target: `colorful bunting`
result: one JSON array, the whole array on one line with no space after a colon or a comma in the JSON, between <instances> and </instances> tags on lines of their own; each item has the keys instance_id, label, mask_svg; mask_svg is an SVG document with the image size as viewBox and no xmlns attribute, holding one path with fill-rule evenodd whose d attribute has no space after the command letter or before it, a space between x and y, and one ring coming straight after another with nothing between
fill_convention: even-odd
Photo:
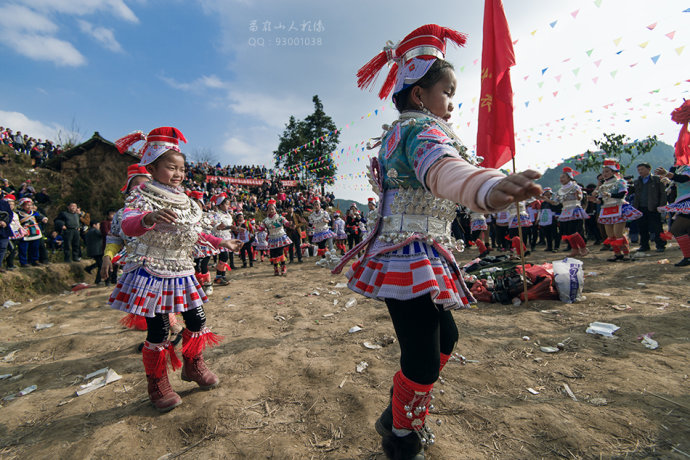
<instances>
[{"instance_id":1,"label":"colorful bunting","mask_svg":"<svg viewBox=\"0 0 690 460\"><path fill-rule=\"evenodd\" d=\"M580 69L579 67L577 68L572 70L573 73L576 77L578 74Z\"/></svg>"},{"instance_id":2,"label":"colorful bunting","mask_svg":"<svg viewBox=\"0 0 690 460\"><path fill-rule=\"evenodd\" d=\"M541 72L543 76L545 73L548 69L548 67L544 68L543 68Z\"/></svg>"},{"instance_id":3,"label":"colorful bunting","mask_svg":"<svg viewBox=\"0 0 690 460\"><path fill-rule=\"evenodd\" d=\"M651 61L652 60L654 64L656 64L660 57L660 55L656 55L656 56L651 57Z\"/></svg>"},{"instance_id":4,"label":"colorful bunting","mask_svg":"<svg viewBox=\"0 0 690 460\"><path fill-rule=\"evenodd\" d=\"M602 61L601 59L598 60L594 62L594 63L596 67L599 67Z\"/></svg>"},{"instance_id":5,"label":"colorful bunting","mask_svg":"<svg viewBox=\"0 0 690 460\"><path fill-rule=\"evenodd\" d=\"M622 39L622 37L620 37L618 38L613 40L614 44L617 46L619 45Z\"/></svg>"},{"instance_id":6,"label":"colorful bunting","mask_svg":"<svg viewBox=\"0 0 690 460\"><path fill-rule=\"evenodd\" d=\"M586 51L586 53L590 58L591 56L591 55L594 49L589 49L591 50Z\"/></svg>"},{"instance_id":7,"label":"colorful bunting","mask_svg":"<svg viewBox=\"0 0 690 460\"><path fill-rule=\"evenodd\" d=\"M657 25L656 21L655 23L649 25L646 27L650 30L654 30L654 27L655 29Z\"/></svg>"},{"instance_id":8,"label":"colorful bunting","mask_svg":"<svg viewBox=\"0 0 690 460\"><path fill-rule=\"evenodd\" d=\"M685 47L686 46L682 46L675 49L675 50L678 55L680 55L684 49Z\"/></svg>"},{"instance_id":9,"label":"colorful bunting","mask_svg":"<svg viewBox=\"0 0 690 460\"><path fill-rule=\"evenodd\" d=\"M639 44L638 46L642 48L645 48L648 44L650 42L646 41L644 42Z\"/></svg>"},{"instance_id":10,"label":"colorful bunting","mask_svg":"<svg viewBox=\"0 0 690 460\"><path fill-rule=\"evenodd\" d=\"M594 0L595 7L596 5L597 7L598 9L601 6L602 2L602 0Z\"/></svg>"},{"instance_id":11,"label":"colorful bunting","mask_svg":"<svg viewBox=\"0 0 690 460\"><path fill-rule=\"evenodd\" d=\"M612 78L616 78L615 77L618 71L616 70L615 70L610 73L612 77Z\"/></svg>"},{"instance_id":12,"label":"colorful bunting","mask_svg":"<svg viewBox=\"0 0 690 460\"><path fill-rule=\"evenodd\" d=\"M549 24L551 28L555 28L556 25L558 21L557 20L550 23Z\"/></svg>"},{"instance_id":13,"label":"colorful bunting","mask_svg":"<svg viewBox=\"0 0 690 460\"><path fill-rule=\"evenodd\" d=\"M665 36L666 36L670 39L673 40L673 39L675 35L675 31L671 31L673 32L666 33Z\"/></svg>"},{"instance_id":14,"label":"colorful bunting","mask_svg":"<svg viewBox=\"0 0 690 460\"><path fill-rule=\"evenodd\" d=\"M579 12L579 8L578 10L576 10L570 13L573 18L575 19L577 16Z\"/></svg>"}]
</instances>

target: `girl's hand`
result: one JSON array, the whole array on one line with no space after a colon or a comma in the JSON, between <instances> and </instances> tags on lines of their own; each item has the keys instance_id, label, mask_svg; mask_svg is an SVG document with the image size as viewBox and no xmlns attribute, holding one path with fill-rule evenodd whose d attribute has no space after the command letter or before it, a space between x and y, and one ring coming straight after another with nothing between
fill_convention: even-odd
<instances>
[{"instance_id":1,"label":"girl's hand","mask_svg":"<svg viewBox=\"0 0 690 460\"><path fill-rule=\"evenodd\" d=\"M227 239L222 241L218 246L222 247L232 250L230 251L236 252L240 250L244 243L240 240L234 239Z\"/></svg>"},{"instance_id":2,"label":"girl's hand","mask_svg":"<svg viewBox=\"0 0 690 460\"><path fill-rule=\"evenodd\" d=\"M531 170L527 170L520 173L507 176L492 188L486 200L487 207L494 209L501 209L512 203L521 201L534 196L538 196L542 194L542 187L532 181L542 176L539 172Z\"/></svg>"},{"instance_id":3,"label":"girl's hand","mask_svg":"<svg viewBox=\"0 0 690 460\"><path fill-rule=\"evenodd\" d=\"M168 223L172 224L176 222L177 217L176 213L170 209L159 209L161 210L154 211L148 214L143 218L143 222L145 226L150 227L158 223Z\"/></svg>"},{"instance_id":4,"label":"girl's hand","mask_svg":"<svg viewBox=\"0 0 690 460\"><path fill-rule=\"evenodd\" d=\"M669 173L663 167L659 167L655 169L654 173L659 176L665 176Z\"/></svg>"},{"instance_id":5,"label":"girl's hand","mask_svg":"<svg viewBox=\"0 0 690 460\"><path fill-rule=\"evenodd\" d=\"M110 256L104 256L103 259L101 269L101 278L108 279L110 276L112 272L112 265Z\"/></svg>"}]
</instances>

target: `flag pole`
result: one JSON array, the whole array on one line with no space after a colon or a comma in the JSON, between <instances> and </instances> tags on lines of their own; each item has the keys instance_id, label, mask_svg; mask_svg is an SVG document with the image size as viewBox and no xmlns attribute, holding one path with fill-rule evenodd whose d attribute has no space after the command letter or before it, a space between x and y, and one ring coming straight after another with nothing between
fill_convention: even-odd
<instances>
[{"instance_id":1,"label":"flag pole","mask_svg":"<svg viewBox=\"0 0 690 460\"><path fill-rule=\"evenodd\" d=\"M524 301L525 305L528 306L529 299L528 298L526 276L525 258L524 254L525 250L523 250L523 234L522 230L520 212L519 203L517 200L515 203L517 215L518 232L519 242L519 251L521 258L523 288L523 291L525 300ZM513 153L512 159L512 163L513 173L517 172L516 171L515 156Z\"/></svg>"}]
</instances>

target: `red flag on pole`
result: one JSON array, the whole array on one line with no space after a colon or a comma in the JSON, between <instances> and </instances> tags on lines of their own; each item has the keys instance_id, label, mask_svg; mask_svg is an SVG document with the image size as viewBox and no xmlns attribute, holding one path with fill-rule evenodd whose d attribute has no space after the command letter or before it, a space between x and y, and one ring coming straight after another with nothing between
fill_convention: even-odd
<instances>
[{"instance_id":1,"label":"red flag on pole","mask_svg":"<svg viewBox=\"0 0 690 460\"><path fill-rule=\"evenodd\" d=\"M515 156L515 140L513 120L513 95L510 77L510 67L515 65L515 57L509 29L501 0L485 0L481 77L481 88L478 119L477 148L477 155L484 157L481 167L499 168Z\"/></svg>"}]
</instances>

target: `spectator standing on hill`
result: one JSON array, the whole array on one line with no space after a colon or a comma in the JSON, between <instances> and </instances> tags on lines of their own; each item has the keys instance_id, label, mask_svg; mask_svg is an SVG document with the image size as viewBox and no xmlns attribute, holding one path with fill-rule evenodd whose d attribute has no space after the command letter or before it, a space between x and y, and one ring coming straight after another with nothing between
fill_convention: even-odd
<instances>
[{"instance_id":1,"label":"spectator standing on hill","mask_svg":"<svg viewBox=\"0 0 690 460\"><path fill-rule=\"evenodd\" d=\"M103 236L101 231L99 222L91 222L89 230L85 233L85 239L87 256L94 259L94 263L85 268L86 271L90 273L95 267L97 270L95 281L94 281L97 285L101 283L101 271L100 269L102 265L104 251L103 244Z\"/></svg>"},{"instance_id":2,"label":"spectator standing on hill","mask_svg":"<svg viewBox=\"0 0 690 460\"><path fill-rule=\"evenodd\" d=\"M61 212L56 219L56 227L62 226L63 228L61 233L63 240L64 262L76 262L81 260L80 255L80 239L79 235L80 223L80 215L78 211L78 207L76 203L70 203L67 210Z\"/></svg>"},{"instance_id":3,"label":"spectator standing on hill","mask_svg":"<svg viewBox=\"0 0 690 460\"><path fill-rule=\"evenodd\" d=\"M10 241L11 231L10 225L11 225L13 218L13 212L8 202L4 200L0 200L0 273L6 272L2 265Z\"/></svg>"},{"instance_id":4,"label":"spectator standing on hill","mask_svg":"<svg viewBox=\"0 0 690 460\"><path fill-rule=\"evenodd\" d=\"M19 241L19 254L20 266L23 268L28 267L29 263L34 266L38 266L40 242L42 235L37 217L37 213L34 212L32 199L28 198L21 198L18 203L19 207L18 214L20 222L26 232L25 236ZM42 221L47 222L47 218L41 218Z\"/></svg>"},{"instance_id":5,"label":"spectator standing on hill","mask_svg":"<svg viewBox=\"0 0 690 460\"><path fill-rule=\"evenodd\" d=\"M649 250L650 233L654 234L654 240L657 252L664 252L666 243L660 236L662 232L662 225L661 216L657 208L667 204L666 197L665 186L661 181L660 177L651 175L651 165L648 163L642 163L637 166L639 176L634 182L635 195L633 201L633 206L641 212L642 216L638 221L639 240L640 244L638 251L644 252Z\"/></svg>"}]
</instances>

